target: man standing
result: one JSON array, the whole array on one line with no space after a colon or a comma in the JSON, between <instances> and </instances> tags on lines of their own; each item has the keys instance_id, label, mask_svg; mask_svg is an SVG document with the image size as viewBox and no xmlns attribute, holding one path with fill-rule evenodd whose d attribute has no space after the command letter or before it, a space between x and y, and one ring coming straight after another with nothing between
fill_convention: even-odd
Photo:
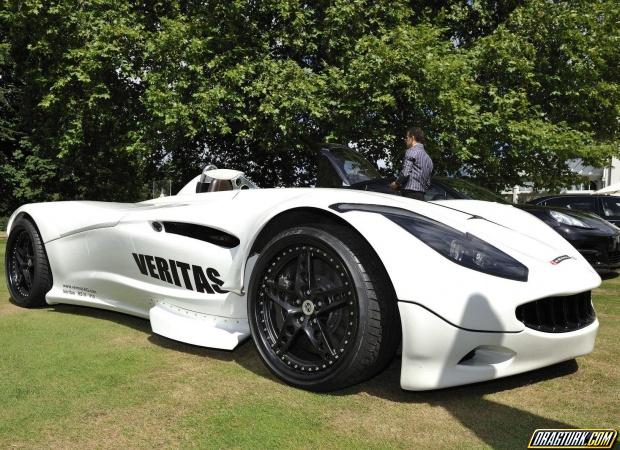
<instances>
[{"instance_id":1,"label":"man standing","mask_svg":"<svg viewBox=\"0 0 620 450\"><path fill-rule=\"evenodd\" d=\"M433 167L433 162L425 150L423 145L425 139L423 131L417 127L407 129L405 140L407 147L401 173L398 179L389 186L394 190L403 188L401 192L403 196L419 200L424 200L424 195L426 191L430 186L430 180Z\"/></svg>"}]
</instances>

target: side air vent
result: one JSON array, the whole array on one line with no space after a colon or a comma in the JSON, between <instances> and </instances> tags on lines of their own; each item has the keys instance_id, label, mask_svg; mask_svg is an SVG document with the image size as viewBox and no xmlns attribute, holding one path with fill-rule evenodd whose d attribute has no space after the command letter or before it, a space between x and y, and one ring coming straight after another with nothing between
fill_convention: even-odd
<instances>
[{"instance_id":1,"label":"side air vent","mask_svg":"<svg viewBox=\"0 0 620 450\"><path fill-rule=\"evenodd\" d=\"M596 317L591 301L591 291L568 296L549 297L524 304L516 308L516 318L530 328L543 332L558 333L574 331L585 327L593 323Z\"/></svg>"},{"instance_id":2,"label":"side air vent","mask_svg":"<svg viewBox=\"0 0 620 450\"><path fill-rule=\"evenodd\" d=\"M178 222L163 222L164 228L167 233L175 234L203 241L226 248L233 248L239 245L240 242L238 238L225 232L209 227L195 224Z\"/></svg>"}]
</instances>

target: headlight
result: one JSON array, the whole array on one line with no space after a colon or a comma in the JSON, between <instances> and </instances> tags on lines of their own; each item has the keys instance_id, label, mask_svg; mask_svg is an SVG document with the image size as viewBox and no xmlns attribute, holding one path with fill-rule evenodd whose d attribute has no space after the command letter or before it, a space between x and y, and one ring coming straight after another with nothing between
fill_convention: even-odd
<instances>
[{"instance_id":1,"label":"headlight","mask_svg":"<svg viewBox=\"0 0 620 450\"><path fill-rule=\"evenodd\" d=\"M576 218L558 211L550 210L549 212L552 218L557 222L561 224L577 227L584 228L591 228L582 221Z\"/></svg>"},{"instance_id":2,"label":"headlight","mask_svg":"<svg viewBox=\"0 0 620 450\"><path fill-rule=\"evenodd\" d=\"M434 220L412 213L406 215L383 213L385 217L393 221L443 256L455 263L474 270L495 276L524 282L528 280L528 268L510 256L488 243L468 233L464 233Z\"/></svg>"},{"instance_id":3,"label":"headlight","mask_svg":"<svg viewBox=\"0 0 620 450\"><path fill-rule=\"evenodd\" d=\"M350 203L336 203L329 207L341 213L352 211L362 211L381 214L403 228L444 257L455 263L474 270L495 276L523 282L528 280L528 268L510 256L488 243L468 233L463 233L444 224L410 211L395 207L368 204Z\"/></svg>"}]
</instances>

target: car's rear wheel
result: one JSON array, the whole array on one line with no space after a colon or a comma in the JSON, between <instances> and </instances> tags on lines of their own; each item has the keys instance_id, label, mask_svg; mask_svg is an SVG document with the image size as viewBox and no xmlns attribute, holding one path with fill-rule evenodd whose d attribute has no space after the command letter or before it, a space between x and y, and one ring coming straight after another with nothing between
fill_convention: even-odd
<instances>
[{"instance_id":1,"label":"car's rear wheel","mask_svg":"<svg viewBox=\"0 0 620 450\"><path fill-rule=\"evenodd\" d=\"M40 235L37 229L31 221L25 218L18 218L12 226L8 239L5 256L5 267L9 292L15 304L25 307L33 307L45 305L45 295L52 287L52 276L44 246Z\"/></svg>"},{"instance_id":2,"label":"car's rear wheel","mask_svg":"<svg viewBox=\"0 0 620 450\"><path fill-rule=\"evenodd\" d=\"M400 338L400 326L394 292L386 273L372 250L363 239L347 228L335 226L323 227L297 227L281 232L268 243L256 262L249 286L248 315L253 338L262 359L272 372L287 383L301 388L318 391L339 389L368 379L384 368L393 357Z\"/></svg>"}]
</instances>

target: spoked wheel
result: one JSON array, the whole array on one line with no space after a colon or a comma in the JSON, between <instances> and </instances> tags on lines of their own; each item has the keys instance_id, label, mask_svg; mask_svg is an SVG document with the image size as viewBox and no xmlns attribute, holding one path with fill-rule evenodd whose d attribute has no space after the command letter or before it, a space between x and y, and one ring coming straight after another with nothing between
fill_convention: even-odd
<instances>
[{"instance_id":1,"label":"spoked wheel","mask_svg":"<svg viewBox=\"0 0 620 450\"><path fill-rule=\"evenodd\" d=\"M11 286L22 296L26 297L30 294L34 277L34 251L32 241L29 234L26 230L20 230L17 235L15 244L12 249L8 267L8 272Z\"/></svg>"},{"instance_id":2,"label":"spoked wheel","mask_svg":"<svg viewBox=\"0 0 620 450\"><path fill-rule=\"evenodd\" d=\"M28 219L20 218L14 223L8 238L5 259L5 267L10 294L15 303L21 306L28 307L39 306L45 304L45 295L51 287L51 273L41 238L37 229Z\"/></svg>"},{"instance_id":3,"label":"spoked wheel","mask_svg":"<svg viewBox=\"0 0 620 450\"><path fill-rule=\"evenodd\" d=\"M336 228L328 230L304 227L288 230L275 237L266 247L255 266L250 287L249 316L253 337L263 360L275 374L290 384L312 390L326 390L337 389L363 380L373 375L385 365L393 355L399 338L398 326L392 289L382 273L368 274L363 261L371 257L366 244L349 231Z\"/></svg>"},{"instance_id":4,"label":"spoked wheel","mask_svg":"<svg viewBox=\"0 0 620 450\"><path fill-rule=\"evenodd\" d=\"M263 278L263 283L259 289L259 304L256 309L257 318L263 326L262 334L275 353L280 356L287 365L300 372L317 372L326 369L336 363L355 337L358 314L358 307L351 277L339 257L327 249L311 245L296 244L283 249L275 259Z\"/></svg>"}]
</instances>

